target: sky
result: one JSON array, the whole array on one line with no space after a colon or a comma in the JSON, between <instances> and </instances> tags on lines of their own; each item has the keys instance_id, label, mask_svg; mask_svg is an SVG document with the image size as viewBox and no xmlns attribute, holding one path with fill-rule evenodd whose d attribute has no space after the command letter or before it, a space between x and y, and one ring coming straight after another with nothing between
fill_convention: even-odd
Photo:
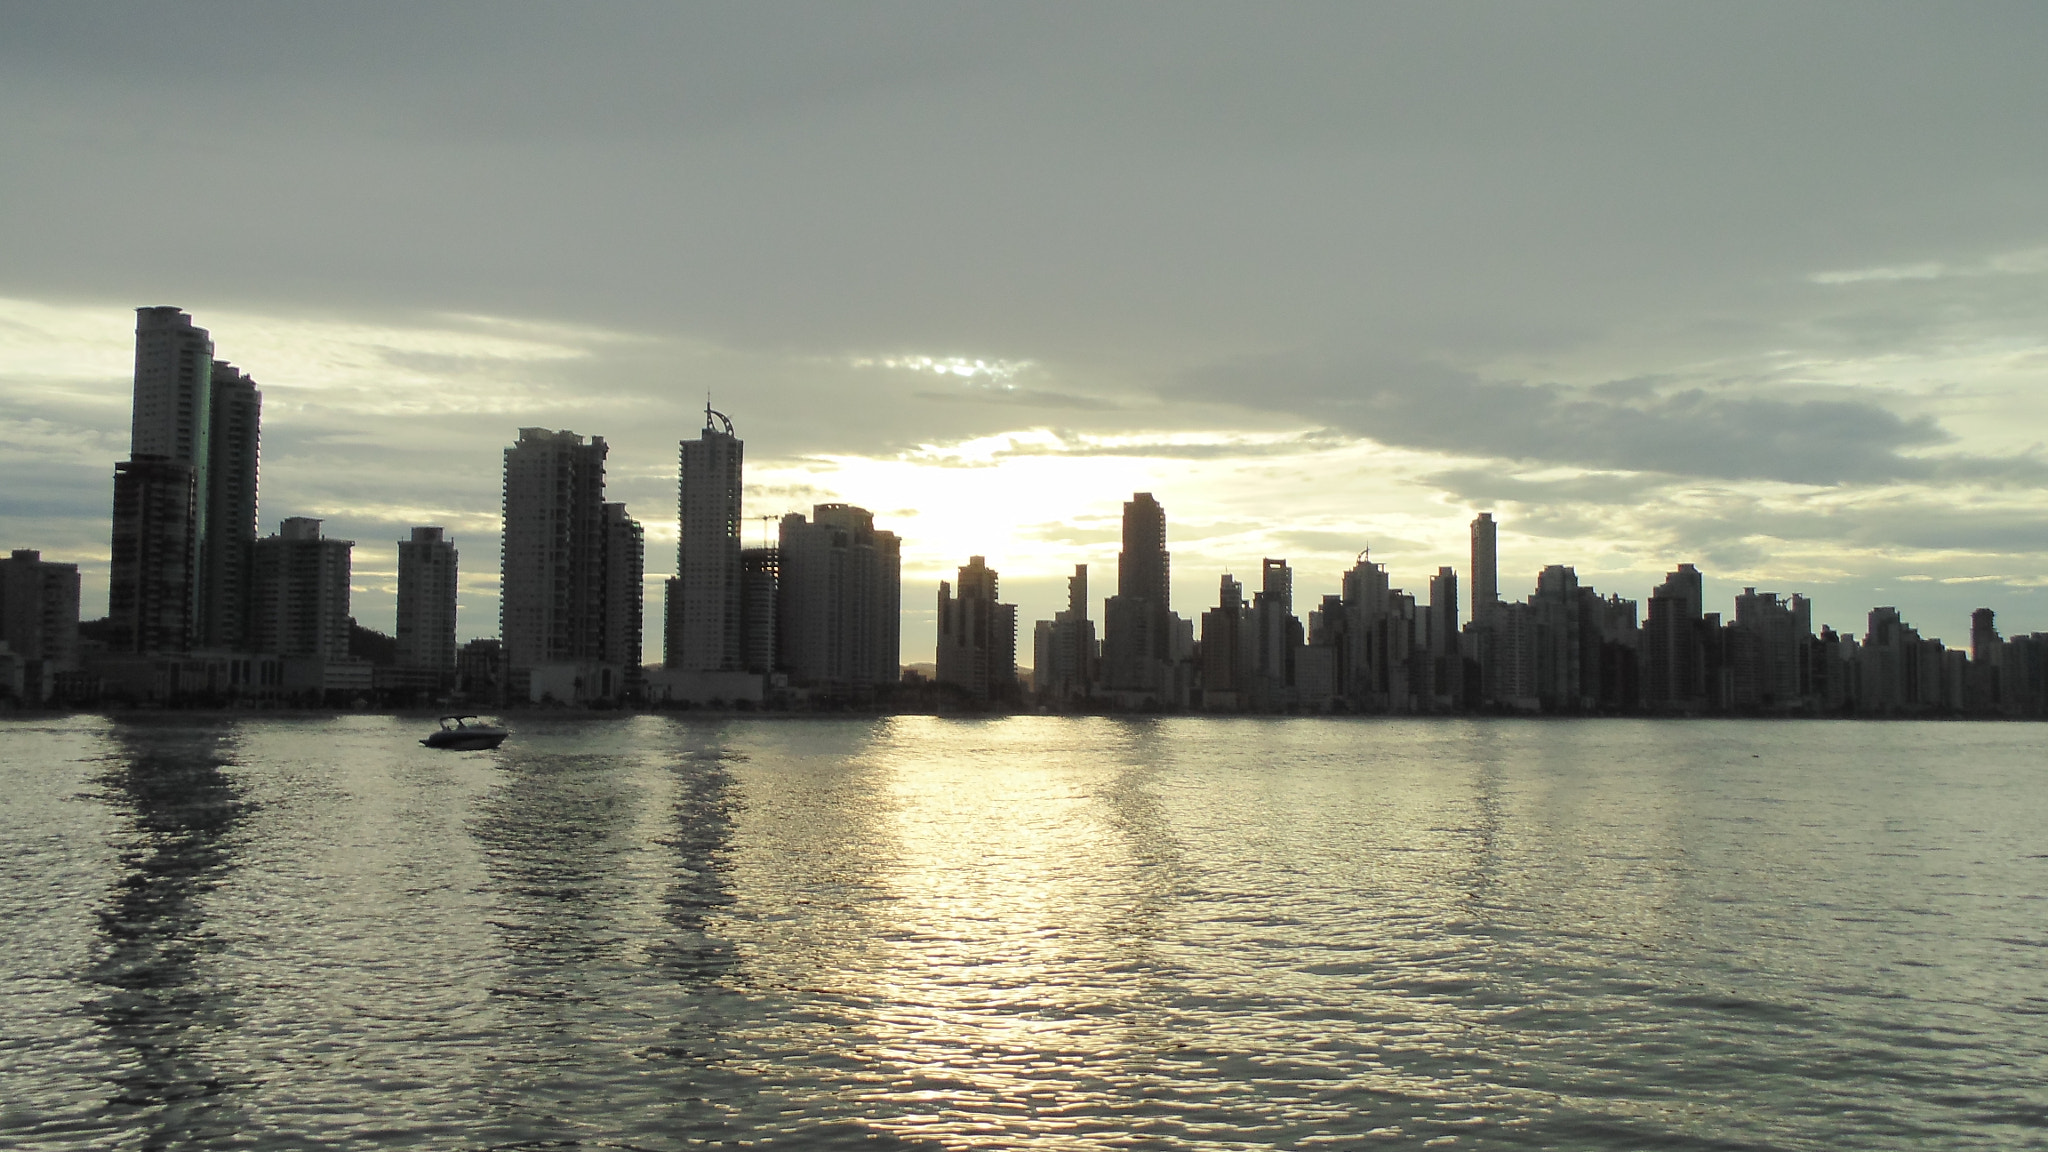
<instances>
[{"instance_id":1,"label":"sky","mask_svg":"<svg viewBox=\"0 0 2048 1152\"><path fill-rule=\"evenodd\" d=\"M1167 509L1176 611L1198 615L1226 571L1255 582L1262 557L1289 559L1302 613L1365 551L1420 599L1439 564L1466 571L1470 517L1496 515L1504 597L1526 597L1543 565L1571 564L1584 584L1639 600L1680 561L1702 567L1712 610L1746 586L1813 598L1814 620L1860 636L1869 607L1895 604L1924 634L1966 643L1970 609L1991 606L2007 634L2048 627L2048 71L2048 9L2039 5L1107 4L54 4L0 1L0 545L81 564L86 616L103 613L112 463L127 454L134 307L181 306L265 392L260 519L316 516L356 543L353 611L366 626L392 628L397 541L411 524L445 524L462 554L461 636L495 635L501 452L528 425L606 437L609 491L648 528L648 651L659 657L660 579L674 569L676 440L697 435L707 394L747 442L746 515L768 517L833 499L862 505L903 538L904 661L931 659L936 582L983 554L1027 623L1062 607L1072 565L1090 564L1095 617L1113 588L1121 501L1150 490Z\"/></svg>"}]
</instances>

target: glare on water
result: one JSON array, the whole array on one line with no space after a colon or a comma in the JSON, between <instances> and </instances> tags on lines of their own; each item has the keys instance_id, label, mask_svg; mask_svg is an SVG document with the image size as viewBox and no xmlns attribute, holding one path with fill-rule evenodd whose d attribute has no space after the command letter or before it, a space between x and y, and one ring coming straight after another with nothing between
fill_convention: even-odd
<instances>
[{"instance_id":1,"label":"glare on water","mask_svg":"<svg viewBox=\"0 0 2048 1152\"><path fill-rule=\"evenodd\" d=\"M1461 1147L2018 1147L2044 1144L2048 837L2036 725L1117 719L521 719L497 752L432 752L396 717L72 720L0 722L0 1081L0 1139L26 1147L350 1143L676 1147L710 1143L1226 1148L1428 1144Z\"/></svg>"}]
</instances>

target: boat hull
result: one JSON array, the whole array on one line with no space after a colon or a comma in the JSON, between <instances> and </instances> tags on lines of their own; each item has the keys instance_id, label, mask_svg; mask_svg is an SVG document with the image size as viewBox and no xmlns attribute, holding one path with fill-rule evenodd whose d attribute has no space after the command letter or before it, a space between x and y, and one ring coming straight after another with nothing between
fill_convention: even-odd
<instances>
[{"instance_id":1,"label":"boat hull","mask_svg":"<svg viewBox=\"0 0 2048 1152\"><path fill-rule=\"evenodd\" d=\"M495 749L510 735L502 731L456 730L436 732L420 740L421 745L435 749L467 751Z\"/></svg>"}]
</instances>

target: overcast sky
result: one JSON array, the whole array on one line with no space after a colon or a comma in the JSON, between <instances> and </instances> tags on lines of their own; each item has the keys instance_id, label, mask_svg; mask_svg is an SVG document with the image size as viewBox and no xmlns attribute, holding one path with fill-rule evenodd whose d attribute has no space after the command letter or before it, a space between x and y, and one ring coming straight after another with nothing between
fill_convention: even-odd
<instances>
[{"instance_id":1,"label":"overcast sky","mask_svg":"<svg viewBox=\"0 0 2048 1152\"><path fill-rule=\"evenodd\" d=\"M87 615L103 613L112 462L126 456L134 306L184 307L265 391L262 520L319 515L356 546L356 615L390 629L397 541L411 523L447 524L463 554L463 636L494 634L500 452L529 424L607 437L611 490L648 526L650 589L674 567L675 439L695 435L707 391L747 440L749 516L850 500L905 537L905 660L930 659L935 582L985 554L1027 623L1057 608L1071 564L1090 563L1097 599L1113 591L1120 502L1150 489L1168 509L1176 610L1198 614L1224 571L1255 579L1262 556L1290 558L1303 613L1363 548L1417 593L1440 563L1466 570L1466 522L1480 509L1502 521L1502 594L1526 596L1543 564L1574 564L1583 582L1639 600L1677 562L1703 567L1713 609L1745 585L1815 597L1815 620L1860 635L1869 606L1894 603L1926 634L1965 643L1970 608L1994 607L2006 632L2048 630L2048 31L2048 7L2017 5L958 5L0 4L0 547L35 547L85 569Z\"/></svg>"}]
</instances>

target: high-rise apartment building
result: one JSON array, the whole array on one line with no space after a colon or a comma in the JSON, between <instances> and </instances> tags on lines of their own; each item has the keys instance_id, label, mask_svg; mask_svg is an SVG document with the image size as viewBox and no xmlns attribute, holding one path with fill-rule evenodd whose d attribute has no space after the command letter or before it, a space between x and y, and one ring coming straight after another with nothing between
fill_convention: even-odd
<instances>
[{"instance_id":1,"label":"high-rise apartment building","mask_svg":"<svg viewBox=\"0 0 2048 1152\"><path fill-rule=\"evenodd\" d=\"M707 405L705 425L697 440L679 442L679 536L675 577L667 582L663 664L667 668L693 672L743 671L746 660L742 632L742 579L741 538L743 441L736 437L730 420Z\"/></svg>"},{"instance_id":2,"label":"high-rise apartment building","mask_svg":"<svg viewBox=\"0 0 2048 1152\"><path fill-rule=\"evenodd\" d=\"M1497 526L1490 512L1481 512L1470 524L1471 577L1471 605L1469 617L1474 623L1482 623L1490 607L1499 602L1497 544Z\"/></svg>"},{"instance_id":3,"label":"high-rise apartment building","mask_svg":"<svg viewBox=\"0 0 2048 1152\"><path fill-rule=\"evenodd\" d=\"M1088 572L1086 564L1077 565L1069 578L1069 606L1049 621L1039 621L1034 638L1034 687L1039 695L1049 700L1064 701L1074 696L1087 694L1094 682L1098 648L1094 626L1088 615Z\"/></svg>"},{"instance_id":4,"label":"high-rise apartment building","mask_svg":"<svg viewBox=\"0 0 2048 1152\"><path fill-rule=\"evenodd\" d=\"M1242 584L1227 573L1220 578L1218 605L1201 615L1201 665L1204 708L1236 708L1251 690L1257 651L1256 636L1244 602Z\"/></svg>"},{"instance_id":5,"label":"high-rise apartment building","mask_svg":"<svg viewBox=\"0 0 2048 1152\"><path fill-rule=\"evenodd\" d=\"M1429 601L1425 618L1424 639L1427 658L1426 683L1417 684L1418 690L1429 692L1431 706L1438 708L1451 707L1461 702L1464 691L1463 657L1460 636L1457 576L1453 567L1441 566L1429 584Z\"/></svg>"},{"instance_id":6,"label":"high-rise apartment building","mask_svg":"<svg viewBox=\"0 0 2048 1152\"><path fill-rule=\"evenodd\" d=\"M1812 640L1810 602L1798 595L1782 601L1777 594L1748 587L1736 598L1734 619L1725 632L1726 658L1730 679L1730 704L1740 708L1784 710L1802 707L1812 691Z\"/></svg>"},{"instance_id":7,"label":"high-rise apartment building","mask_svg":"<svg viewBox=\"0 0 2048 1152\"><path fill-rule=\"evenodd\" d=\"M262 395L253 380L228 362L215 360L211 366L207 463L205 470L205 504L199 568L199 646L236 652L249 649L253 549L257 538L259 456Z\"/></svg>"},{"instance_id":8,"label":"high-rise apartment building","mask_svg":"<svg viewBox=\"0 0 2048 1152\"><path fill-rule=\"evenodd\" d=\"M1528 653L1535 697L1546 711L1575 711L1585 706L1582 669L1583 646L1580 614L1583 603L1582 591L1574 568L1562 565L1549 565L1539 574L1536 592L1528 601L1530 630Z\"/></svg>"},{"instance_id":9,"label":"high-rise apartment building","mask_svg":"<svg viewBox=\"0 0 2048 1152\"><path fill-rule=\"evenodd\" d=\"M258 540L253 551L253 585L252 640L256 651L332 662L350 658L350 582L353 541L324 538L319 519L296 517L283 520L278 534Z\"/></svg>"},{"instance_id":10,"label":"high-rise apartment building","mask_svg":"<svg viewBox=\"0 0 2048 1152\"><path fill-rule=\"evenodd\" d=\"M139 654L190 650L196 635L196 569L198 554L198 524L197 475L193 465L151 455L115 464L109 579L109 641L112 651Z\"/></svg>"},{"instance_id":11,"label":"high-rise apartment building","mask_svg":"<svg viewBox=\"0 0 2048 1152\"><path fill-rule=\"evenodd\" d=\"M79 658L79 612L80 580L77 565L42 561L39 551L15 549L7 559L0 559L0 640L23 665L25 695L32 703L47 700L55 688L55 673L76 669Z\"/></svg>"},{"instance_id":12,"label":"high-rise apartment building","mask_svg":"<svg viewBox=\"0 0 2048 1152\"><path fill-rule=\"evenodd\" d=\"M1264 707L1279 709L1293 703L1297 655L1305 640L1302 624L1292 611L1293 599L1292 570L1284 559L1267 558L1262 561L1262 582L1260 590L1255 592L1250 613L1255 637L1254 668L1256 675L1254 693Z\"/></svg>"},{"instance_id":13,"label":"high-rise apartment building","mask_svg":"<svg viewBox=\"0 0 2048 1152\"><path fill-rule=\"evenodd\" d=\"M250 379L225 362L214 360L211 335L174 306L138 308L130 459L116 466L108 613L114 650L135 653L250 648L252 551L255 539L261 396Z\"/></svg>"},{"instance_id":14,"label":"high-rise apartment building","mask_svg":"<svg viewBox=\"0 0 2048 1152\"><path fill-rule=\"evenodd\" d=\"M1642 701L1651 708L1671 710L1696 710L1707 700L1705 626L1702 576L1693 564L1680 564L1651 595L1641 633L1640 661L1643 679Z\"/></svg>"},{"instance_id":15,"label":"high-rise apartment building","mask_svg":"<svg viewBox=\"0 0 2048 1152\"><path fill-rule=\"evenodd\" d=\"M958 569L959 593L957 599L947 582L941 582L937 599L938 617L937 681L963 689L972 700L985 701L1008 698L1016 688L1016 606L997 602L998 574L987 567L983 556L973 556L968 565Z\"/></svg>"},{"instance_id":16,"label":"high-rise apartment building","mask_svg":"<svg viewBox=\"0 0 2048 1152\"><path fill-rule=\"evenodd\" d=\"M176 307L137 308L133 407L131 414L131 458L154 457L189 465L203 475L208 461L213 369L213 345L207 330L193 325L191 317Z\"/></svg>"},{"instance_id":17,"label":"high-rise apartment building","mask_svg":"<svg viewBox=\"0 0 2048 1152\"><path fill-rule=\"evenodd\" d=\"M412 527L409 540L398 542L398 576L396 642L399 663L408 667L430 669L451 677L456 668L456 635L458 596L458 553L452 541L444 538L444 528L436 526Z\"/></svg>"},{"instance_id":18,"label":"high-rise apartment building","mask_svg":"<svg viewBox=\"0 0 2048 1152\"><path fill-rule=\"evenodd\" d=\"M863 692L895 684L900 676L900 541L894 533L876 529L868 510L836 503L814 506L811 521L796 513L785 515L780 526L777 637L781 669L798 685Z\"/></svg>"},{"instance_id":19,"label":"high-rise apartment building","mask_svg":"<svg viewBox=\"0 0 2048 1152\"><path fill-rule=\"evenodd\" d=\"M1166 548L1166 520L1164 510L1150 492L1139 492L1123 505L1122 550L1119 554L1117 595L1105 602L1102 672L1103 685L1116 690L1155 692L1164 688L1174 656L1175 630L1170 617L1170 554Z\"/></svg>"},{"instance_id":20,"label":"high-rise apartment building","mask_svg":"<svg viewBox=\"0 0 2048 1152\"><path fill-rule=\"evenodd\" d=\"M604 565L607 532L604 496L605 440L594 435L587 444L575 432L522 427L517 443L505 450L501 600L501 631L507 667L515 673L550 664L574 664L598 661L604 646Z\"/></svg>"},{"instance_id":21,"label":"high-rise apartment building","mask_svg":"<svg viewBox=\"0 0 2048 1152\"><path fill-rule=\"evenodd\" d=\"M625 503L603 504L602 603L600 610L601 642L596 658L601 664L618 666L624 690L635 694L643 674L644 528L629 515Z\"/></svg>"},{"instance_id":22,"label":"high-rise apartment building","mask_svg":"<svg viewBox=\"0 0 2048 1152\"><path fill-rule=\"evenodd\" d=\"M741 550L741 649L744 672L765 676L776 671L779 663L779 609L781 574L780 547L766 546Z\"/></svg>"}]
</instances>

